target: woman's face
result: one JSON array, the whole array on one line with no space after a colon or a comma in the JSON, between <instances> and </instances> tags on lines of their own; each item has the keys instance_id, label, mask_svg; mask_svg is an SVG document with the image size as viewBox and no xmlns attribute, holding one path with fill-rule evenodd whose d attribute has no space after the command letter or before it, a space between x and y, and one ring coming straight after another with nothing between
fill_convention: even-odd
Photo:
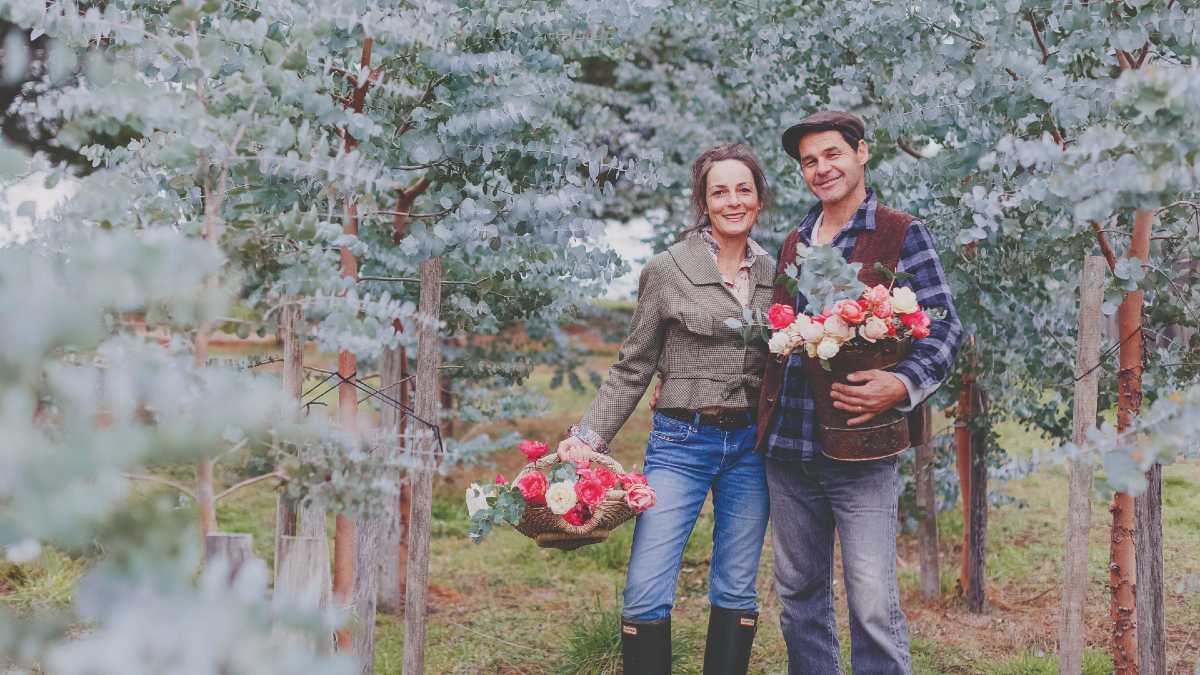
<instances>
[{"instance_id":1,"label":"woman's face","mask_svg":"<svg viewBox=\"0 0 1200 675\"><path fill-rule=\"evenodd\" d=\"M739 160L731 159L715 162L707 173L706 188L706 211L715 232L724 237L735 237L747 235L755 223L762 204L757 191L753 175L748 166Z\"/></svg>"}]
</instances>

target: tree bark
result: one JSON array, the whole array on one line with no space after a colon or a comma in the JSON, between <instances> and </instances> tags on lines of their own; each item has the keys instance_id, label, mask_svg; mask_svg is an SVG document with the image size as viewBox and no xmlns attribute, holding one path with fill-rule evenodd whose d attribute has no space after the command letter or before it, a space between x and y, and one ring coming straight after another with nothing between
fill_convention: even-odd
<instances>
[{"instance_id":1,"label":"tree bark","mask_svg":"<svg viewBox=\"0 0 1200 675\"><path fill-rule=\"evenodd\" d=\"M374 672L374 651L376 611L381 563L386 560L382 548L386 540L384 535L388 525L387 512L373 514L362 519L357 524L353 603L354 631L352 652L357 662L359 674L368 675ZM371 443L367 452L375 458L391 450L383 443Z\"/></svg>"},{"instance_id":2,"label":"tree bark","mask_svg":"<svg viewBox=\"0 0 1200 675\"><path fill-rule=\"evenodd\" d=\"M970 516L967 599L968 609L972 612L979 613L984 611L986 604L986 542L988 507L988 470L986 448L986 427L977 423L971 430L972 461L970 483ZM972 388L976 397L972 412L975 417L986 415L987 405L986 391L976 385Z\"/></svg>"},{"instance_id":3,"label":"tree bark","mask_svg":"<svg viewBox=\"0 0 1200 675\"><path fill-rule=\"evenodd\" d=\"M1112 624L1112 653L1116 675L1138 674L1137 596L1136 509L1133 497L1124 493L1117 493L1110 508L1113 515L1110 555L1110 586L1112 590L1110 617ZM1144 343L1141 329L1144 299L1144 291L1138 290L1127 294L1118 311L1118 321L1121 338L1119 357L1117 429L1120 434L1128 429L1140 408L1142 395L1141 383ZM1154 211L1139 209L1136 214L1128 257L1147 262ZM1161 598L1161 589L1144 588L1140 595L1157 592Z\"/></svg>"},{"instance_id":4,"label":"tree bark","mask_svg":"<svg viewBox=\"0 0 1200 675\"><path fill-rule=\"evenodd\" d=\"M440 257L421 262L420 269L421 286L417 328L417 343L415 412L419 417L433 424L435 428L418 427L419 436L413 446L417 454L416 468L410 472L413 489L411 521L409 531L409 559L405 610L404 675L419 675L424 673L429 540L432 496L432 473L435 467L433 454L437 447L435 429L438 422L438 372L441 343L439 332L442 266Z\"/></svg>"},{"instance_id":5,"label":"tree bark","mask_svg":"<svg viewBox=\"0 0 1200 675\"><path fill-rule=\"evenodd\" d=\"M915 469L916 500L919 513L919 521L918 530L920 558L920 587L922 597L928 600L936 598L940 593L940 580L936 502L934 480L934 459L930 443L916 446ZM931 413L928 406L924 406L925 426L929 429Z\"/></svg>"},{"instance_id":6,"label":"tree bark","mask_svg":"<svg viewBox=\"0 0 1200 675\"><path fill-rule=\"evenodd\" d=\"M383 534L386 541L381 553L383 559L379 587L379 608L388 613L399 614L403 607L407 558L408 503L411 499L411 490L407 475L401 475L399 481L399 494L387 514L387 526ZM404 405L410 405L409 386L405 381L408 375L406 348L401 347L384 351L381 367L381 388L397 399ZM395 442L395 459L402 459L405 452L405 436L408 426L406 416L389 406L382 406L381 411L381 429L384 435L394 436ZM399 333L403 326L396 319L396 329Z\"/></svg>"},{"instance_id":7,"label":"tree bark","mask_svg":"<svg viewBox=\"0 0 1200 675\"><path fill-rule=\"evenodd\" d=\"M288 412L298 416L304 378L303 361L303 345L299 326L303 320L302 310L296 297L284 298L285 303L280 312L279 323L279 335L282 345L283 357L282 384L284 392L294 400L295 406ZM295 536L297 532L298 516L295 503L282 490L277 496L274 547L275 552L273 577L278 575L279 552L281 539L284 536Z\"/></svg>"},{"instance_id":8,"label":"tree bark","mask_svg":"<svg viewBox=\"0 0 1200 675\"><path fill-rule=\"evenodd\" d=\"M335 518L334 564L333 577L333 593L336 601L344 607L353 603L355 563L356 523L349 517L340 513ZM355 353L343 349L338 355L338 373L342 381L338 388L339 398L338 409L340 422L344 430L357 440L358 436L357 420L358 390L350 380L356 377L357 363ZM341 248L342 276L357 279L357 259L347 246ZM346 217L342 232L356 237L358 228L355 205L351 199L346 199ZM338 630L337 639L339 648L343 650L351 648L351 635L347 629Z\"/></svg>"},{"instance_id":9,"label":"tree bark","mask_svg":"<svg viewBox=\"0 0 1200 675\"><path fill-rule=\"evenodd\" d=\"M971 502L971 438L969 425L972 415L971 410L974 397L974 384L973 377L969 372L964 378L963 388L960 392L957 408L955 426L956 466L959 480L962 509L963 533L960 560L960 572L958 582L959 592L965 594L970 582L969 552L970 548Z\"/></svg>"},{"instance_id":10,"label":"tree bark","mask_svg":"<svg viewBox=\"0 0 1200 675\"><path fill-rule=\"evenodd\" d=\"M1148 487L1144 493L1135 498L1136 526L1136 576L1137 636L1139 672L1145 675L1165 675L1167 664L1165 649L1166 630L1164 608L1164 570L1162 528L1162 465L1155 463L1147 473Z\"/></svg>"},{"instance_id":11,"label":"tree bark","mask_svg":"<svg viewBox=\"0 0 1200 675\"><path fill-rule=\"evenodd\" d=\"M1069 495L1063 575L1059 643L1059 672L1064 675L1079 675L1082 671L1085 630L1083 613L1087 597L1088 536L1090 525L1094 467L1090 455L1082 455L1069 463ZM1095 427L1097 419L1101 316L1101 308L1104 284L1105 260L1097 255L1085 259L1081 280L1077 341L1076 377L1073 406L1073 442L1082 446L1089 429Z\"/></svg>"}]
</instances>

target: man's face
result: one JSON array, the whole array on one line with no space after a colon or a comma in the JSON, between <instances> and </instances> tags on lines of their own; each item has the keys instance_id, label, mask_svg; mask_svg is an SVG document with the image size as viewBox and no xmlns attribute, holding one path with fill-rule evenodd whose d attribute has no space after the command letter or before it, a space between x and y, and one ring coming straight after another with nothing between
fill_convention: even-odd
<instances>
[{"instance_id":1,"label":"man's face","mask_svg":"<svg viewBox=\"0 0 1200 675\"><path fill-rule=\"evenodd\" d=\"M865 141L860 140L857 148L852 148L838 131L829 130L804 135L799 142L800 163L805 180L811 191L824 203L835 203L844 199L858 188L862 183L869 154Z\"/></svg>"}]
</instances>

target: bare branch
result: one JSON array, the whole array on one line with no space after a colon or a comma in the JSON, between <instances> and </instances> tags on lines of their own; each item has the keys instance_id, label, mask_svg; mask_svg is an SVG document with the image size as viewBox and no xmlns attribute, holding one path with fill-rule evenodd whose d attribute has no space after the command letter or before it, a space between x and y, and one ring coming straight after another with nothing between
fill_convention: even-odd
<instances>
[{"instance_id":1,"label":"bare branch","mask_svg":"<svg viewBox=\"0 0 1200 675\"><path fill-rule=\"evenodd\" d=\"M1043 65L1047 63L1050 55L1037 25L1033 10L1027 10L1025 14L1027 21L1031 27L1036 41L1041 52L1042 56L1041 62Z\"/></svg>"},{"instance_id":2,"label":"bare branch","mask_svg":"<svg viewBox=\"0 0 1200 675\"><path fill-rule=\"evenodd\" d=\"M194 501L198 501L195 492L186 486L176 481L147 474L124 473L123 476L128 479L153 483L167 486L173 488L182 493Z\"/></svg>"},{"instance_id":3,"label":"bare branch","mask_svg":"<svg viewBox=\"0 0 1200 675\"><path fill-rule=\"evenodd\" d=\"M896 142L899 149L900 149L912 157L919 160L925 159L925 156L915 149L905 141L899 138Z\"/></svg>"},{"instance_id":4,"label":"bare branch","mask_svg":"<svg viewBox=\"0 0 1200 675\"><path fill-rule=\"evenodd\" d=\"M277 470L269 473L253 477L242 481L224 490L213 498L214 503L234 492L241 489L265 480L276 478L285 481L289 478L281 471Z\"/></svg>"},{"instance_id":5,"label":"bare branch","mask_svg":"<svg viewBox=\"0 0 1200 675\"><path fill-rule=\"evenodd\" d=\"M1097 221L1091 221L1091 226L1096 235L1101 251L1109 266L1110 270L1115 271L1116 263L1116 256L1102 228L1101 224Z\"/></svg>"}]
</instances>

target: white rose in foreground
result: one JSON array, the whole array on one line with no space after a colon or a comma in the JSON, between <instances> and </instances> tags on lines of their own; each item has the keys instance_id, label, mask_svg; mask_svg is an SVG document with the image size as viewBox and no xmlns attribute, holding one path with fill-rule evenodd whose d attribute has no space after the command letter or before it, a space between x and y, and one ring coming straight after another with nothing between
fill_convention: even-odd
<instances>
[{"instance_id":1,"label":"white rose in foreground","mask_svg":"<svg viewBox=\"0 0 1200 675\"><path fill-rule=\"evenodd\" d=\"M813 323L810 317L799 313L788 327L783 330L794 338L801 337L803 336L802 330L807 326L811 326Z\"/></svg>"},{"instance_id":2,"label":"white rose in foreground","mask_svg":"<svg viewBox=\"0 0 1200 675\"><path fill-rule=\"evenodd\" d=\"M892 307L895 312L901 314L908 314L919 310L919 305L915 293L911 288L905 287L895 287L892 292Z\"/></svg>"},{"instance_id":3,"label":"white rose in foreground","mask_svg":"<svg viewBox=\"0 0 1200 675\"><path fill-rule=\"evenodd\" d=\"M768 347L771 354L783 354L787 352L792 341L792 337L785 329L774 333L768 341Z\"/></svg>"},{"instance_id":4,"label":"white rose in foreground","mask_svg":"<svg viewBox=\"0 0 1200 675\"><path fill-rule=\"evenodd\" d=\"M836 315L831 315L825 319L823 326L823 331L825 335L840 342L850 339L853 335L853 328L840 317Z\"/></svg>"},{"instance_id":5,"label":"white rose in foreground","mask_svg":"<svg viewBox=\"0 0 1200 675\"><path fill-rule=\"evenodd\" d=\"M859 333L862 338L872 343L888 335L887 323L880 318L872 316L859 328Z\"/></svg>"},{"instance_id":6,"label":"white rose in foreground","mask_svg":"<svg viewBox=\"0 0 1200 675\"><path fill-rule=\"evenodd\" d=\"M827 360L836 356L840 348L837 340L826 337L816 346L816 353L819 358Z\"/></svg>"},{"instance_id":7,"label":"white rose in foreground","mask_svg":"<svg viewBox=\"0 0 1200 675\"><path fill-rule=\"evenodd\" d=\"M481 510L489 508L488 502L481 486L477 483L472 483L466 490L466 503L468 510L469 517L472 517Z\"/></svg>"},{"instance_id":8,"label":"white rose in foreground","mask_svg":"<svg viewBox=\"0 0 1200 675\"><path fill-rule=\"evenodd\" d=\"M800 335L806 342L813 343L819 342L824 335L824 326L810 319L807 324L800 326Z\"/></svg>"},{"instance_id":9,"label":"white rose in foreground","mask_svg":"<svg viewBox=\"0 0 1200 675\"><path fill-rule=\"evenodd\" d=\"M575 483L572 481L561 481L551 485L547 490L545 497L547 506L551 512L557 515L561 515L572 509L577 502L577 498L575 490Z\"/></svg>"}]
</instances>

